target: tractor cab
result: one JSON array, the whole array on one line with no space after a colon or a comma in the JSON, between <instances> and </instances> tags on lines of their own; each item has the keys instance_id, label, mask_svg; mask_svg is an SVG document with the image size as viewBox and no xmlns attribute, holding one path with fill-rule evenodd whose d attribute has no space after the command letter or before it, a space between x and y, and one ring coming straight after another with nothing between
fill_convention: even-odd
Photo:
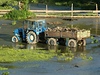
<instances>
[{"instance_id":1,"label":"tractor cab","mask_svg":"<svg viewBox=\"0 0 100 75\"><path fill-rule=\"evenodd\" d=\"M29 20L25 20L23 24L23 28L19 28L14 30L14 36L12 38L12 42L17 42L21 40L22 41L26 41L31 44L38 42L37 41L37 37L39 39L40 34L44 33L47 29L46 22L45 20L39 20L27 19Z\"/></svg>"},{"instance_id":2,"label":"tractor cab","mask_svg":"<svg viewBox=\"0 0 100 75\"><path fill-rule=\"evenodd\" d=\"M28 19L30 20L26 20L24 21L24 25L28 25L27 26L27 30L27 32L32 31L33 31L38 35L46 30L47 28L45 20L32 20ZM26 26L23 26L25 27L26 27Z\"/></svg>"}]
</instances>

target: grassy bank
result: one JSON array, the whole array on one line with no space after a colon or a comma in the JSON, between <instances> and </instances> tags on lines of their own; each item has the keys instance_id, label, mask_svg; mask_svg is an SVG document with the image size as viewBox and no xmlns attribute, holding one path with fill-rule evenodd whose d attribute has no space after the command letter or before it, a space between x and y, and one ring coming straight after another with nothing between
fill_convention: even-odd
<instances>
[{"instance_id":1,"label":"grassy bank","mask_svg":"<svg viewBox=\"0 0 100 75\"><path fill-rule=\"evenodd\" d=\"M10 62L23 61L32 61L43 60L47 60L53 57L54 55L54 54L44 50L29 50L23 49L19 50L21 49L15 50L11 48L2 48L1 46L0 51L0 62Z\"/></svg>"}]
</instances>

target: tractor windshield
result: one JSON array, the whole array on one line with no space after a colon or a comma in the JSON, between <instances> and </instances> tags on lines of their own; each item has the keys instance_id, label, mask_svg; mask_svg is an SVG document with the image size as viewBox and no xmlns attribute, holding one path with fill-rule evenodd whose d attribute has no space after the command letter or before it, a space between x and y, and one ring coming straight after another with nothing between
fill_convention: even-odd
<instances>
[{"instance_id":1,"label":"tractor windshield","mask_svg":"<svg viewBox=\"0 0 100 75\"><path fill-rule=\"evenodd\" d=\"M25 29L27 26L28 29L32 29L36 28L35 25L35 21L30 21L26 20L25 19L24 24Z\"/></svg>"},{"instance_id":2,"label":"tractor windshield","mask_svg":"<svg viewBox=\"0 0 100 75\"><path fill-rule=\"evenodd\" d=\"M42 32L42 28L44 30L47 28L46 23L46 21L44 20L25 20L24 24L25 28L29 29L27 30L32 30L41 29Z\"/></svg>"},{"instance_id":3,"label":"tractor windshield","mask_svg":"<svg viewBox=\"0 0 100 75\"><path fill-rule=\"evenodd\" d=\"M47 27L46 24L45 20L39 20L38 22L37 20L39 27L45 27L46 28Z\"/></svg>"},{"instance_id":4,"label":"tractor windshield","mask_svg":"<svg viewBox=\"0 0 100 75\"><path fill-rule=\"evenodd\" d=\"M30 29L34 29L35 27L35 21L29 21L29 27Z\"/></svg>"}]
</instances>

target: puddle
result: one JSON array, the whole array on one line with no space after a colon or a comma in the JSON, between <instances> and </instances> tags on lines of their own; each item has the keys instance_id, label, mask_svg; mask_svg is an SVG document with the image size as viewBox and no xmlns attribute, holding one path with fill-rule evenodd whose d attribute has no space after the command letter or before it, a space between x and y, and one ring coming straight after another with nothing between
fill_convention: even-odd
<instances>
[{"instance_id":1,"label":"puddle","mask_svg":"<svg viewBox=\"0 0 100 75\"><path fill-rule=\"evenodd\" d=\"M33 45L28 44L24 43L13 43L11 42L11 38L13 34L13 30L16 28L18 28L22 27L22 23L20 22L19 21L19 25L15 25L15 26L10 25L10 22L12 21L0 20L0 46L7 46L12 47L17 50L18 49L26 49L31 50L29 49L38 50L38 49L45 50L50 50L54 52L62 53L66 53L69 52L65 50L69 49L74 55L74 59L73 60L68 62L69 61L58 61L55 57L51 60L43 61L31 61L23 62L5 63L0 63L0 66L9 68L8 70L2 71L1 69L0 74L7 71L10 72L10 75L57 75L66 75L64 74L73 75L100 75L100 43L100 19L90 18L92 19L79 19L71 21L68 21L60 19L54 19L46 18L47 22L61 21L64 24L62 25L56 25L57 26L69 26L73 25L74 27L78 27L82 28L91 29L91 33L96 35L95 36L94 39L96 39L99 41L95 43L95 42L92 43L90 42L94 40L89 39L91 38L87 39L87 43L86 47L69 48L65 46L57 45L59 46L49 46L45 44L41 43L40 43ZM87 58L91 56L94 59L90 60L89 60L81 58L82 54L85 58L85 55ZM9 22L9 25L1 25L4 24L8 24ZM54 27L55 25L50 26L50 27Z\"/></svg>"}]
</instances>

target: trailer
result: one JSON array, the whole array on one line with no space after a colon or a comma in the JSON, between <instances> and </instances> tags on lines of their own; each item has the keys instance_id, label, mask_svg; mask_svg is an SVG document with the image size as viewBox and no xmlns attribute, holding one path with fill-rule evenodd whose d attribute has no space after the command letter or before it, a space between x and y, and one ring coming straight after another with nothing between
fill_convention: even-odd
<instances>
[{"instance_id":1,"label":"trailer","mask_svg":"<svg viewBox=\"0 0 100 75\"><path fill-rule=\"evenodd\" d=\"M45 37L47 41L48 45L57 45L62 43L66 45L67 46L71 47L82 46L86 46L86 38L89 38L90 36L90 30L86 30L84 29L80 30L76 28L65 28L57 27L53 29L50 29L50 28L45 31Z\"/></svg>"}]
</instances>

